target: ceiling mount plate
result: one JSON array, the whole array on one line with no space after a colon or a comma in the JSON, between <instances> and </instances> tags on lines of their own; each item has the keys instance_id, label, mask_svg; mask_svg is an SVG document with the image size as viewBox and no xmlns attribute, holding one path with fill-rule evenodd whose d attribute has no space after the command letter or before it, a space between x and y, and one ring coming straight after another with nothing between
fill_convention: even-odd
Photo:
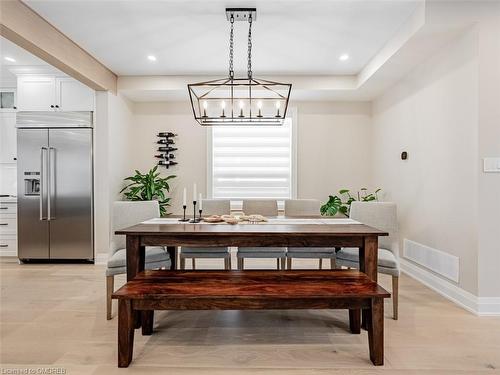
<instances>
[{"instance_id":1,"label":"ceiling mount plate","mask_svg":"<svg viewBox=\"0 0 500 375\"><path fill-rule=\"evenodd\" d=\"M250 16L252 17L252 21L256 21L256 8L226 8L226 17L228 21L230 21L232 16L234 17L234 21L245 21L247 22Z\"/></svg>"}]
</instances>

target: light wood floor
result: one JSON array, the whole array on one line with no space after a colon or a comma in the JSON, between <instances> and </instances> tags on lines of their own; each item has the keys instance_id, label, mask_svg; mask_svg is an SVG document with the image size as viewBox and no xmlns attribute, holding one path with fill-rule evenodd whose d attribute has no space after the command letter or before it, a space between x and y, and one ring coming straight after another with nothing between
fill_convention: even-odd
<instances>
[{"instance_id":1,"label":"light wood floor","mask_svg":"<svg viewBox=\"0 0 500 375\"><path fill-rule=\"evenodd\" d=\"M386 340L385 367L375 369L369 361L366 331L358 335L349 334L347 312L314 310L292 311L161 312L156 314L155 335L143 338L136 330L134 358L129 369L117 369L116 364L117 319L105 320L105 287L104 266L84 265L18 265L14 259L0 261L1 282L0 372L14 368L64 368L67 374L252 374L256 373L277 374L457 374L500 373L500 322L500 318L477 317L456 306L410 278L403 275L400 282L400 321L391 320L391 301L386 302ZM200 260L196 266L205 268L222 267L222 260ZM296 263L298 268L311 268L317 265L316 261L303 260ZM249 265L273 267L273 260L263 261L249 261ZM390 290L390 279L381 275L381 284ZM115 285L119 285L125 279L120 276Z\"/></svg>"}]
</instances>

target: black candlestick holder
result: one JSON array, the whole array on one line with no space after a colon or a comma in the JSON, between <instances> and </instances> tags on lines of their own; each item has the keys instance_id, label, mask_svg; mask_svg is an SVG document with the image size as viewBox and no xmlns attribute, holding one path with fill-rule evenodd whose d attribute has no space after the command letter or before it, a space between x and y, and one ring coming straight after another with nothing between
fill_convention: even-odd
<instances>
[{"instance_id":1,"label":"black candlestick holder","mask_svg":"<svg viewBox=\"0 0 500 375\"><path fill-rule=\"evenodd\" d=\"M199 212L198 222L201 222L202 220L202 209L199 209L198 213Z\"/></svg>"},{"instance_id":2,"label":"black candlestick holder","mask_svg":"<svg viewBox=\"0 0 500 375\"><path fill-rule=\"evenodd\" d=\"M190 223L198 223L199 221L200 220L196 218L196 203L198 202L194 201L193 202L193 219L189 220Z\"/></svg>"},{"instance_id":3,"label":"black candlestick holder","mask_svg":"<svg viewBox=\"0 0 500 375\"><path fill-rule=\"evenodd\" d=\"M183 218L178 220L181 222L186 222L190 220L186 218L186 210L187 206L185 205L183 205Z\"/></svg>"}]
</instances>

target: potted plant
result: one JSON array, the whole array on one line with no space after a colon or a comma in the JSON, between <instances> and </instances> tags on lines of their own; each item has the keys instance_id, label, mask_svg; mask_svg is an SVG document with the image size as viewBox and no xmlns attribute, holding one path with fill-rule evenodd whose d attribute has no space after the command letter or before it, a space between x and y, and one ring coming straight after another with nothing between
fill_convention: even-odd
<instances>
[{"instance_id":1,"label":"potted plant","mask_svg":"<svg viewBox=\"0 0 500 375\"><path fill-rule=\"evenodd\" d=\"M175 178L175 175L170 175L166 177L160 177L160 172L157 172L158 166L155 166L146 173L144 174L137 170L135 170L135 175L123 179L126 181L132 181L119 192L125 192L124 195L127 200L136 201L141 201L156 200L159 202L160 212L161 217L168 215L167 211L167 207L170 206L170 202L171 198L165 195L170 192L170 188L168 180Z\"/></svg>"},{"instance_id":2,"label":"potted plant","mask_svg":"<svg viewBox=\"0 0 500 375\"><path fill-rule=\"evenodd\" d=\"M357 192L357 196L352 196L349 189L343 189L339 190L339 196L335 195L330 195L328 200L325 204L321 206L320 211L322 216L334 216L339 213L340 213L348 217L350 212L351 203L355 201L367 202L374 201L378 201L378 194L381 190L380 188L376 189L373 193L368 193L368 188L362 188Z\"/></svg>"}]
</instances>

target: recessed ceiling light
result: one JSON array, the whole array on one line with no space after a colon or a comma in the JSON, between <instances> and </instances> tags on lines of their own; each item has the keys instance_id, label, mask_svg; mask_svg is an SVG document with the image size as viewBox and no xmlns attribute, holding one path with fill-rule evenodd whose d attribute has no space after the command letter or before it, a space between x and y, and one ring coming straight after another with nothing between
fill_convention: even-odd
<instances>
[{"instance_id":1,"label":"recessed ceiling light","mask_svg":"<svg viewBox=\"0 0 500 375\"><path fill-rule=\"evenodd\" d=\"M345 61L349 59L349 55L347 54L343 54L339 56L339 60L341 61Z\"/></svg>"},{"instance_id":2,"label":"recessed ceiling light","mask_svg":"<svg viewBox=\"0 0 500 375\"><path fill-rule=\"evenodd\" d=\"M153 55L148 55L147 58L149 61L155 61L157 60L155 56Z\"/></svg>"},{"instance_id":3,"label":"recessed ceiling light","mask_svg":"<svg viewBox=\"0 0 500 375\"><path fill-rule=\"evenodd\" d=\"M4 57L4 59L10 62L15 62L17 61L13 58L9 57L5 56L7 57Z\"/></svg>"}]
</instances>

